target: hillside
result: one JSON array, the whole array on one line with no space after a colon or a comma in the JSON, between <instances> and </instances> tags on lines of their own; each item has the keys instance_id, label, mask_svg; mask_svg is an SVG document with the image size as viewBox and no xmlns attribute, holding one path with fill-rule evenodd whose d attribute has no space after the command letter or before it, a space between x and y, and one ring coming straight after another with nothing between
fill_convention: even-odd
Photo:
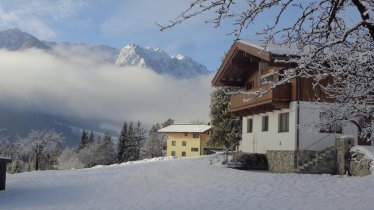
<instances>
[{"instance_id":1,"label":"hillside","mask_svg":"<svg viewBox=\"0 0 374 210\"><path fill-rule=\"evenodd\" d=\"M41 210L62 209L77 210L102 210L106 209L115 210L129 209L133 210L192 209L292 209L316 210L331 209L372 209L374 202L372 198L374 191L374 181L373 176L363 177L355 177L324 175L278 174L228 169L220 165L210 165L213 156L207 157L164 160L142 161L133 163L88 169L57 171L41 171L11 175L7 177L7 189L0 193L0 209L13 210Z\"/></svg>"}]
</instances>

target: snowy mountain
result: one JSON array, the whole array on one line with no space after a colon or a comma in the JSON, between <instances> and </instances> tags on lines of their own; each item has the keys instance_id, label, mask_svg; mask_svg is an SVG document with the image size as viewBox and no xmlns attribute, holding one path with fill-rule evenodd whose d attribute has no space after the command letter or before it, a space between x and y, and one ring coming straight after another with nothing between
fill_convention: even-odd
<instances>
[{"instance_id":1,"label":"snowy mountain","mask_svg":"<svg viewBox=\"0 0 374 210\"><path fill-rule=\"evenodd\" d=\"M18 29L7 29L9 30L0 31L0 49L5 49L13 51L27 49L27 48L31 48L48 49L48 46L46 45L38 39L31 35L27 33L23 32Z\"/></svg>"},{"instance_id":2,"label":"snowy mountain","mask_svg":"<svg viewBox=\"0 0 374 210\"><path fill-rule=\"evenodd\" d=\"M210 73L205 66L198 63L191 58L180 55L172 56L168 54L162 50L158 48L144 47L144 48L134 44L130 44L121 49L121 50L115 63L121 66L129 66L146 67L151 69L160 74L169 74L177 78L192 78L203 75L206 75Z\"/></svg>"},{"instance_id":3,"label":"snowy mountain","mask_svg":"<svg viewBox=\"0 0 374 210\"><path fill-rule=\"evenodd\" d=\"M5 49L13 51L21 50L29 48L34 48L45 49L59 56L68 57L76 57L85 58L100 63L115 64L122 66L133 66L149 68L159 74L167 74L179 79L194 78L210 73L205 66L195 61L191 58L186 56L180 55L171 56L159 48L141 47L135 44L127 45L120 50L106 45L89 45L84 43L52 42L41 41L35 37L18 29L7 29L9 30L0 31L0 49Z\"/></svg>"}]
</instances>

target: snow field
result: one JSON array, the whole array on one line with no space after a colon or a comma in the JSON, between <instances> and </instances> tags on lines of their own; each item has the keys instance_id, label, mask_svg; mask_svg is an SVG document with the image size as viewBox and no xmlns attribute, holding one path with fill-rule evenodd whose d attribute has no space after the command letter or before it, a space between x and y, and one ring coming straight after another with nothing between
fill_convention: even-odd
<instances>
[{"instance_id":1,"label":"snow field","mask_svg":"<svg viewBox=\"0 0 374 210\"><path fill-rule=\"evenodd\" d=\"M87 169L55 171L41 171L7 175L7 190L0 192L0 210L48 210L52 209L65 210L112 210L135 209L143 210L150 209L287 209L371 209L374 204L373 196L374 192L374 176L362 177L333 176L329 175L276 174L263 172L243 171L226 168L218 164L210 165L210 157L201 157L165 160L151 160L135 163Z\"/></svg>"}]
</instances>

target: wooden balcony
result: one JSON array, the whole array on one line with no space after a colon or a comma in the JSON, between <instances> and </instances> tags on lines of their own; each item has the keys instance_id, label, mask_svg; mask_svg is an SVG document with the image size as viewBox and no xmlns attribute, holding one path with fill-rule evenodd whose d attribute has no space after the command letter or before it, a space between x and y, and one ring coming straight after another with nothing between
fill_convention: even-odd
<instances>
[{"instance_id":1,"label":"wooden balcony","mask_svg":"<svg viewBox=\"0 0 374 210\"><path fill-rule=\"evenodd\" d=\"M284 108L289 108L289 104L291 100L291 83L287 83L285 84L279 85L275 88L266 93L260 97L261 96L242 94L236 94L231 97L231 103L230 112L236 112L242 115L249 115L267 112ZM263 89L270 88L265 86L261 88Z\"/></svg>"}]
</instances>

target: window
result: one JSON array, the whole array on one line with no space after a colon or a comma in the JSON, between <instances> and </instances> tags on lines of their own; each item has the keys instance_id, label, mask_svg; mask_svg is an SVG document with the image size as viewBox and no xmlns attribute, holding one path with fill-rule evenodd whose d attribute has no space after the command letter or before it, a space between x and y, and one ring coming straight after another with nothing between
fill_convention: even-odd
<instances>
[{"instance_id":1,"label":"window","mask_svg":"<svg viewBox=\"0 0 374 210\"><path fill-rule=\"evenodd\" d=\"M187 144L187 142L186 141L182 141L182 146L186 146Z\"/></svg>"},{"instance_id":2,"label":"window","mask_svg":"<svg viewBox=\"0 0 374 210\"><path fill-rule=\"evenodd\" d=\"M199 151L198 148L191 148L191 152L198 152Z\"/></svg>"},{"instance_id":3,"label":"window","mask_svg":"<svg viewBox=\"0 0 374 210\"><path fill-rule=\"evenodd\" d=\"M252 82L248 82L246 85L246 90L250 90L254 88L254 81L250 81Z\"/></svg>"},{"instance_id":4,"label":"window","mask_svg":"<svg viewBox=\"0 0 374 210\"><path fill-rule=\"evenodd\" d=\"M278 132L288 132L289 130L289 114L288 112L286 113L280 113L279 116L278 128Z\"/></svg>"},{"instance_id":5,"label":"window","mask_svg":"<svg viewBox=\"0 0 374 210\"><path fill-rule=\"evenodd\" d=\"M185 157L186 156L186 152L183 151L181 154L182 157Z\"/></svg>"},{"instance_id":6,"label":"window","mask_svg":"<svg viewBox=\"0 0 374 210\"><path fill-rule=\"evenodd\" d=\"M247 119L247 133L252 133L253 131L253 119L251 118L249 119Z\"/></svg>"},{"instance_id":7,"label":"window","mask_svg":"<svg viewBox=\"0 0 374 210\"><path fill-rule=\"evenodd\" d=\"M269 129L269 116L263 116L262 119L262 131L268 131Z\"/></svg>"},{"instance_id":8,"label":"window","mask_svg":"<svg viewBox=\"0 0 374 210\"><path fill-rule=\"evenodd\" d=\"M199 138L199 133L193 133L193 138Z\"/></svg>"},{"instance_id":9,"label":"window","mask_svg":"<svg viewBox=\"0 0 374 210\"><path fill-rule=\"evenodd\" d=\"M336 122L333 122L320 129L320 133L342 133L342 126L341 124ZM330 117L325 112L321 112L320 115L320 119Z\"/></svg>"},{"instance_id":10,"label":"window","mask_svg":"<svg viewBox=\"0 0 374 210\"><path fill-rule=\"evenodd\" d=\"M188 136L188 133L184 133L184 136Z\"/></svg>"},{"instance_id":11,"label":"window","mask_svg":"<svg viewBox=\"0 0 374 210\"><path fill-rule=\"evenodd\" d=\"M171 151L171 156L176 156L176 152L175 151Z\"/></svg>"},{"instance_id":12,"label":"window","mask_svg":"<svg viewBox=\"0 0 374 210\"><path fill-rule=\"evenodd\" d=\"M176 146L176 141L172 141L172 146Z\"/></svg>"}]
</instances>

